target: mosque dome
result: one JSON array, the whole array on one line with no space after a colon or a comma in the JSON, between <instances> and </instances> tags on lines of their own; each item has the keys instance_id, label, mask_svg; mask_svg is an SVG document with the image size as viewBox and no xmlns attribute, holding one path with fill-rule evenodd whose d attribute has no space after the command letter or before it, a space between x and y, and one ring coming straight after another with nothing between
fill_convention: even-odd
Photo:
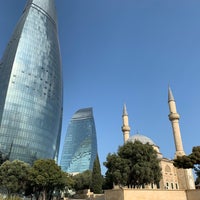
<instances>
[{"instance_id":1,"label":"mosque dome","mask_svg":"<svg viewBox=\"0 0 200 200\"><path fill-rule=\"evenodd\" d=\"M134 135L130 137L129 138L127 141L128 142L132 142L134 143L135 141L139 141L143 144L147 144L148 143L153 146L154 150L156 150L157 154L158 154L158 158L162 158L163 157L161 153L160 152L159 147L149 138L143 135L137 133L137 134Z\"/></svg>"},{"instance_id":2,"label":"mosque dome","mask_svg":"<svg viewBox=\"0 0 200 200\"><path fill-rule=\"evenodd\" d=\"M139 134L136 134L132 136L126 141L130 142L134 142L133 143L136 141L139 141L144 144L149 143L151 145L157 146L156 145L150 138L149 138L143 135Z\"/></svg>"}]
</instances>

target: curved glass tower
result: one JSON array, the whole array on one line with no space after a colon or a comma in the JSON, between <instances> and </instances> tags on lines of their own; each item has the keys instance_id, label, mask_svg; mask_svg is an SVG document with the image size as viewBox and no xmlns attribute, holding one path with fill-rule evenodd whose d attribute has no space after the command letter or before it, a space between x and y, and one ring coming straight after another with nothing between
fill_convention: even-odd
<instances>
[{"instance_id":1,"label":"curved glass tower","mask_svg":"<svg viewBox=\"0 0 200 200\"><path fill-rule=\"evenodd\" d=\"M63 171L70 173L80 173L86 170L92 170L94 161L97 155L97 143L96 134L95 123L94 121L92 108L84 108L86 109L81 109L76 112L73 116L69 124L67 131L67 133L65 138L64 145L61 157L61 167Z\"/></svg>"},{"instance_id":2,"label":"curved glass tower","mask_svg":"<svg viewBox=\"0 0 200 200\"><path fill-rule=\"evenodd\" d=\"M36 159L41 158L56 158L58 154L61 130L62 112L62 80L61 63L57 29L57 21L54 0L28 0L21 17L8 44L0 63L0 151L9 155L10 160L18 159L31 163Z\"/></svg>"}]
</instances>

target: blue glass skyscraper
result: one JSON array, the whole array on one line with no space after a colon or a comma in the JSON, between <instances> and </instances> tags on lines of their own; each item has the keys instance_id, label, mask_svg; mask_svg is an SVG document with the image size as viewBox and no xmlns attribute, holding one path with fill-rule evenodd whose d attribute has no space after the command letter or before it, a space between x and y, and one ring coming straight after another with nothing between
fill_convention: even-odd
<instances>
[{"instance_id":1,"label":"blue glass skyscraper","mask_svg":"<svg viewBox=\"0 0 200 200\"><path fill-rule=\"evenodd\" d=\"M31 163L37 158L56 158L58 154L61 130L62 112L62 80L61 63L57 29L57 21L54 0L28 0L22 15L8 44L0 63L0 151L9 155L10 160L18 159Z\"/></svg>"},{"instance_id":2,"label":"blue glass skyscraper","mask_svg":"<svg viewBox=\"0 0 200 200\"><path fill-rule=\"evenodd\" d=\"M63 171L70 173L80 173L86 170L92 170L94 161L97 155L97 145L96 132L95 125L92 108L85 108L77 111L73 116L68 126L67 133L65 138L64 145L61 157L61 167Z\"/></svg>"}]
</instances>

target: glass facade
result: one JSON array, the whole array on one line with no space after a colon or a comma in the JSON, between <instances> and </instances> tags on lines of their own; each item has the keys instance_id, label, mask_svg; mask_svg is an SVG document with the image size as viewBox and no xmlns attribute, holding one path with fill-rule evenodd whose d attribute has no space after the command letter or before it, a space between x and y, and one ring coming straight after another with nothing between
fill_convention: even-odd
<instances>
[{"instance_id":1,"label":"glass facade","mask_svg":"<svg viewBox=\"0 0 200 200\"><path fill-rule=\"evenodd\" d=\"M70 122L68 127L67 132L64 143L64 145L61 157L61 167L63 171L70 173L80 173L86 170L92 170L94 161L97 155L97 145L96 132L95 125L92 108L84 108L86 109L81 109L76 112L73 116Z\"/></svg>"},{"instance_id":2,"label":"glass facade","mask_svg":"<svg viewBox=\"0 0 200 200\"><path fill-rule=\"evenodd\" d=\"M41 158L49 158L56 159L58 153L60 140L62 115L62 78L61 63L57 29L57 21L54 0L29 0L9 42L0 63L0 149L3 153L8 154L11 160L17 159L31 163L36 159Z\"/></svg>"}]
</instances>

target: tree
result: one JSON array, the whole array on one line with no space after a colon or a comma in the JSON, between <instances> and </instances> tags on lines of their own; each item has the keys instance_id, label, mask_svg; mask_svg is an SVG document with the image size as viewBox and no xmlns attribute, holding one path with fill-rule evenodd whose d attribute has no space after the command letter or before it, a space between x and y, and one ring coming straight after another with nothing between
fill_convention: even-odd
<instances>
[{"instance_id":1,"label":"tree","mask_svg":"<svg viewBox=\"0 0 200 200\"><path fill-rule=\"evenodd\" d=\"M192 152L192 153L187 156L186 155L182 156L178 156L175 160L174 158L174 166L180 168L188 169L189 168L194 168L195 165L199 165L200 163L200 146L195 146L197 147L193 147Z\"/></svg>"},{"instance_id":2,"label":"tree","mask_svg":"<svg viewBox=\"0 0 200 200\"><path fill-rule=\"evenodd\" d=\"M130 173L130 167L129 169L130 162L128 159L124 159L122 158L118 155L114 153L115 154L108 154L107 158L107 162L104 162L104 164L108 169L105 175L106 175L105 178L106 179L105 181L110 188L112 182L112 187L114 182L115 185L126 185L127 183L128 176Z\"/></svg>"},{"instance_id":3,"label":"tree","mask_svg":"<svg viewBox=\"0 0 200 200\"><path fill-rule=\"evenodd\" d=\"M118 185L127 186L133 188L139 188L145 185L152 183L158 184L161 178L161 169L159 164L159 160L157 156L157 153L150 144L143 144L138 141L133 142L135 143L129 142L119 148L117 154L108 154L107 161L103 163L107 167L106 178L109 177L109 180L112 180L114 184Z\"/></svg>"},{"instance_id":4,"label":"tree","mask_svg":"<svg viewBox=\"0 0 200 200\"><path fill-rule=\"evenodd\" d=\"M42 194L42 196L43 200L50 199L53 193L53 191L60 190L64 189L67 184L68 184L67 181L66 173L62 171L60 167L56 164L54 160L48 159L44 160L42 159L40 160L36 160L33 165L33 166L30 171L30 173L29 180L34 191L37 199L39 198L40 194Z\"/></svg>"},{"instance_id":5,"label":"tree","mask_svg":"<svg viewBox=\"0 0 200 200\"><path fill-rule=\"evenodd\" d=\"M92 181L91 187L92 191L96 194L98 194L102 193L102 189L103 179L101 173L101 171L99 159L98 155L97 155L93 165L92 175L92 179L91 183Z\"/></svg>"},{"instance_id":6,"label":"tree","mask_svg":"<svg viewBox=\"0 0 200 200\"><path fill-rule=\"evenodd\" d=\"M0 184L5 190L6 188L7 193L9 196L16 193L20 193L24 192L28 179L27 178L30 170L30 166L28 164L18 160L13 160L15 161L7 161L3 163L0 167Z\"/></svg>"},{"instance_id":7,"label":"tree","mask_svg":"<svg viewBox=\"0 0 200 200\"><path fill-rule=\"evenodd\" d=\"M90 170L87 170L83 172L75 175L73 176L74 182L74 188L77 192L79 190L90 189L91 185L91 181L92 173Z\"/></svg>"},{"instance_id":8,"label":"tree","mask_svg":"<svg viewBox=\"0 0 200 200\"><path fill-rule=\"evenodd\" d=\"M175 167L180 168L188 169L189 168L193 168L194 166L194 164L190 157L191 156L187 156L185 155L183 156L178 156L176 157L178 158L174 159L174 163L173 163Z\"/></svg>"},{"instance_id":9,"label":"tree","mask_svg":"<svg viewBox=\"0 0 200 200\"><path fill-rule=\"evenodd\" d=\"M194 148L193 146L192 153L187 156L186 155L182 156L178 156L175 160L174 158L174 166L178 168L188 169L189 168L194 168L195 173L197 176L195 183L196 184L200 183L200 146L195 146Z\"/></svg>"},{"instance_id":10,"label":"tree","mask_svg":"<svg viewBox=\"0 0 200 200\"><path fill-rule=\"evenodd\" d=\"M111 175L107 173L107 175L106 173L104 177L103 178L103 182L102 189L105 190L112 189L113 187L113 181Z\"/></svg>"}]
</instances>

